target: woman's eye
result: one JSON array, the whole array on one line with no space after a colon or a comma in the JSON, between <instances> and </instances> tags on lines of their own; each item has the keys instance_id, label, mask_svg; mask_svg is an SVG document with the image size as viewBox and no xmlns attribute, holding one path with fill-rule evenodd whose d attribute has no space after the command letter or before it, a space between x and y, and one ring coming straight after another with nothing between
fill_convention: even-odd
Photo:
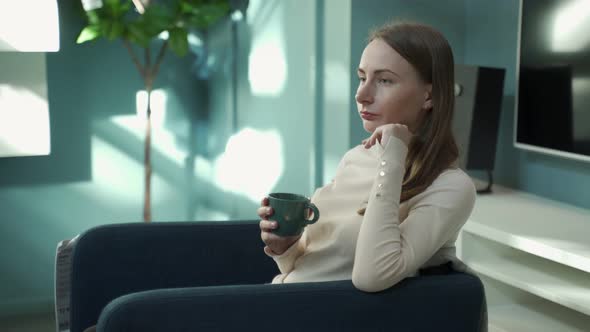
<instances>
[{"instance_id":1,"label":"woman's eye","mask_svg":"<svg viewBox=\"0 0 590 332\"><path fill-rule=\"evenodd\" d=\"M389 84L393 83L393 81L389 79L380 79L377 81L381 84Z\"/></svg>"},{"instance_id":2,"label":"woman's eye","mask_svg":"<svg viewBox=\"0 0 590 332\"><path fill-rule=\"evenodd\" d=\"M365 82L366 80L366 78L365 77L361 77L359 76L358 78L360 82Z\"/></svg>"}]
</instances>

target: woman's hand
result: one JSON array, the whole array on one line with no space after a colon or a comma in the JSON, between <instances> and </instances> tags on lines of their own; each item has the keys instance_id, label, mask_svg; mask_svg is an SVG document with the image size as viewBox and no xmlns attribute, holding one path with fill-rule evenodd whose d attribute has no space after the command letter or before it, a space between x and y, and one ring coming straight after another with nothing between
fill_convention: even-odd
<instances>
[{"instance_id":1,"label":"woman's hand","mask_svg":"<svg viewBox=\"0 0 590 332\"><path fill-rule=\"evenodd\" d=\"M271 232L278 227L278 223L269 219L274 212L269 205L268 197L266 197L262 200L261 207L256 211L262 220L260 221L261 237L262 241L266 244L264 251L268 254L280 255L283 253L301 237L301 235L291 236L279 236Z\"/></svg>"},{"instance_id":2,"label":"woman's hand","mask_svg":"<svg viewBox=\"0 0 590 332\"><path fill-rule=\"evenodd\" d=\"M407 126L402 124L385 124L377 127L370 137L362 141L362 144L364 144L365 148L369 148L379 141L384 148L392 135L393 136L399 139L407 146L408 146L413 136Z\"/></svg>"}]
</instances>

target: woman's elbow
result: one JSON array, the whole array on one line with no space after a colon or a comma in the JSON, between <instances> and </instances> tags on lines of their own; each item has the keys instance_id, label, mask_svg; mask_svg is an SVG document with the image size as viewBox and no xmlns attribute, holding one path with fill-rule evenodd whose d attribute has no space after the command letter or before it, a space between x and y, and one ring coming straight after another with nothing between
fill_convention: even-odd
<instances>
[{"instance_id":1,"label":"woman's elbow","mask_svg":"<svg viewBox=\"0 0 590 332\"><path fill-rule=\"evenodd\" d=\"M355 288L361 291L366 292L372 293L381 291L382 289L378 287L373 283L372 283L364 278L358 278L352 277L352 282Z\"/></svg>"},{"instance_id":2,"label":"woman's elbow","mask_svg":"<svg viewBox=\"0 0 590 332\"><path fill-rule=\"evenodd\" d=\"M387 289L398 283L401 279L396 278L394 279L385 280L372 275L368 273L353 273L352 278L352 282L354 287L361 291L370 293L379 292Z\"/></svg>"}]
</instances>

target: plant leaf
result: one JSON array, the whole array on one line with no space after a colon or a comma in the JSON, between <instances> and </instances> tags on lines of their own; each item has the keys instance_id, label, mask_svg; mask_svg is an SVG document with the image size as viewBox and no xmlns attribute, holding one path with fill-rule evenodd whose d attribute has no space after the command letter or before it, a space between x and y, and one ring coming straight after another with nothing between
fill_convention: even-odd
<instances>
[{"instance_id":1,"label":"plant leaf","mask_svg":"<svg viewBox=\"0 0 590 332\"><path fill-rule=\"evenodd\" d=\"M228 2L225 0L221 1L213 1L205 3L199 3L199 5L191 4L191 11L185 15L189 24L199 29L205 29L218 21L222 17L229 13L230 8Z\"/></svg>"},{"instance_id":2,"label":"plant leaf","mask_svg":"<svg viewBox=\"0 0 590 332\"><path fill-rule=\"evenodd\" d=\"M116 7L116 6L120 5L120 0L103 0L103 5L108 6Z\"/></svg>"},{"instance_id":3,"label":"plant leaf","mask_svg":"<svg viewBox=\"0 0 590 332\"><path fill-rule=\"evenodd\" d=\"M108 34L107 32L106 37L111 41L123 35L124 30L124 26L122 22L118 21L114 21L109 24Z\"/></svg>"},{"instance_id":4,"label":"plant leaf","mask_svg":"<svg viewBox=\"0 0 590 332\"><path fill-rule=\"evenodd\" d=\"M86 13L88 20L88 22L92 25L98 25L100 21L100 17L96 10L92 10L87 12Z\"/></svg>"},{"instance_id":5,"label":"plant leaf","mask_svg":"<svg viewBox=\"0 0 590 332\"><path fill-rule=\"evenodd\" d=\"M111 41L123 35L125 28L122 22L105 18L105 19L101 20L99 24L101 34L106 38Z\"/></svg>"},{"instance_id":6,"label":"plant leaf","mask_svg":"<svg viewBox=\"0 0 590 332\"><path fill-rule=\"evenodd\" d=\"M76 41L76 43L80 44L89 41L93 40L100 37L101 35L101 30L99 26L95 25L89 25L82 30Z\"/></svg>"},{"instance_id":7,"label":"plant leaf","mask_svg":"<svg viewBox=\"0 0 590 332\"><path fill-rule=\"evenodd\" d=\"M149 35L145 31L142 27L142 22L137 21L130 24L127 28L127 36L130 41L135 43L143 47L148 47L151 39Z\"/></svg>"},{"instance_id":8,"label":"plant leaf","mask_svg":"<svg viewBox=\"0 0 590 332\"><path fill-rule=\"evenodd\" d=\"M145 12L142 16L145 32L152 37L158 36L161 32L171 28L174 24L175 19L168 8L154 3L147 7Z\"/></svg>"},{"instance_id":9,"label":"plant leaf","mask_svg":"<svg viewBox=\"0 0 590 332\"><path fill-rule=\"evenodd\" d=\"M174 53L180 57L185 56L188 52L189 45L188 44L188 33L186 29L177 27L169 30L169 45L171 49Z\"/></svg>"},{"instance_id":10,"label":"plant leaf","mask_svg":"<svg viewBox=\"0 0 590 332\"><path fill-rule=\"evenodd\" d=\"M130 0L103 0L104 2L103 9L105 10L105 14L112 19L116 20L121 18L131 9L131 5Z\"/></svg>"}]
</instances>

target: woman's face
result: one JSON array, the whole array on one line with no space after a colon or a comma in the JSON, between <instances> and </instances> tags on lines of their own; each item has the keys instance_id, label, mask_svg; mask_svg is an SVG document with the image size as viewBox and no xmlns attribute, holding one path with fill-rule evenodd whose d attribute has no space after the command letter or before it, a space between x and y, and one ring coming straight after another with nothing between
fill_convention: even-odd
<instances>
[{"instance_id":1,"label":"woman's face","mask_svg":"<svg viewBox=\"0 0 590 332\"><path fill-rule=\"evenodd\" d=\"M431 85L423 82L412 65L408 62L384 41L380 39L375 39L369 43L363 51L358 70L359 84L356 95L357 108L366 131L372 132L381 125L397 123L406 125L414 133L417 125L424 112L432 108L431 93Z\"/></svg>"}]
</instances>

